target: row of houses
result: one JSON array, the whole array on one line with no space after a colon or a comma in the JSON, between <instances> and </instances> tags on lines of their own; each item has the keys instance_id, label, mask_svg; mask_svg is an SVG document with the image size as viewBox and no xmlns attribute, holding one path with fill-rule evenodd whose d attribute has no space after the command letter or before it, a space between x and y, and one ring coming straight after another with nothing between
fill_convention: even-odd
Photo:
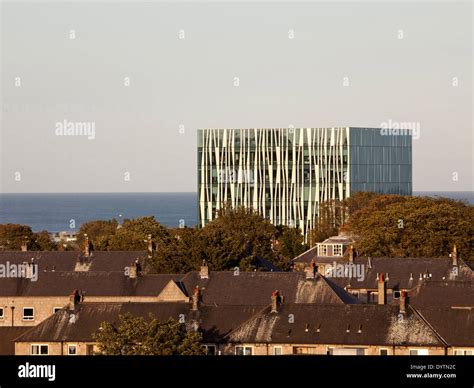
<instances>
[{"instance_id":1,"label":"row of houses","mask_svg":"<svg viewBox=\"0 0 474 388\"><path fill-rule=\"evenodd\" d=\"M444 355L468 355L474 353L474 286L472 269L456 255L446 258L369 258L355 257L349 240L339 256L324 256L315 248L294 259L294 272L261 272L213 271L204 263L200 270L182 274L143 274L140 269L147 252L0 252L0 263L35 265L39 274L35 282L31 277L0 278L0 354L35 355L81 355L96 354L100 350L93 336L103 321L117 323L120 315L152 316L164 322L170 318L183 320L189 330L200 331L208 354L267 355L306 354L334 354L397 355L423 354ZM352 273L333 271L335 265L356 265L360 265L357 277Z\"/></svg>"}]
</instances>

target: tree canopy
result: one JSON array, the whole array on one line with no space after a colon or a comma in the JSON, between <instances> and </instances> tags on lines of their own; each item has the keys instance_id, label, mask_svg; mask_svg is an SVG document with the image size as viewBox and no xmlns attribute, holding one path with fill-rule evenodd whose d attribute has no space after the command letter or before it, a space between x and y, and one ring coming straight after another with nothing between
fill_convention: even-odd
<instances>
[{"instance_id":1,"label":"tree canopy","mask_svg":"<svg viewBox=\"0 0 474 388\"><path fill-rule=\"evenodd\" d=\"M48 251L57 249L57 244L52 241L47 231L33 232L30 226L17 224L0 224L0 248L7 250L20 250L23 244L26 243L28 250L39 250Z\"/></svg>"},{"instance_id":2,"label":"tree canopy","mask_svg":"<svg viewBox=\"0 0 474 388\"><path fill-rule=\"evenodd\" d=\"M474 217L474 207L463 202L441 197L416 197L392 195L379 195L372 198L364 206L357 209L350 216L347 226L352 233L360 237L356 245L360 254L375 256L404 257L435 257L448 256L455 243L461 256L469 260L473 255Z\"/></svg>"},{"instance_id":3,"label":"tree canopy","mask_svg":"<svg viewBox=\"0 0 474 388\"><path fill-rule=\"evenodd\" d=\"M150 233L154 240L162 242L169 240L169 231L152 217L141 217L134 219L125 219L121 226L115 219L109 220L96 220L87 222L81 225L80 229L77 236L77 244L79 248L82 248L84 241L84 234L87 234L88 238L93 244L95 250L145 250L147 245L145 241Z\"/></svg>"},{"instance_id":4,"label":"tree canopy","mask_svg":"<svg viewBox=\"0 0 474 388\"><path fill-rule=\"evenodd\" d=\"M152 271L175 273L198 269L204 259L213 270L226 270L238 267L242 270L247 271L257 269L261 263L260 258L282 269L287 269L294 252L300 252L306 248L302 244L303 238L298 230L280 226L279 230L266 219L252 210L243 208L233 209L227 207L220 210L216 219L201 229L192 229L188 228L178 229L170 232L172 236L164 245L157 244L157 251L154 257L150 261Z\"/></svg>"},{"instance_id":5,"label":"tree canopy","mask_svg":"<svg viewBox=\"0 0 474 388\"><path fill-rule=\"evenodd\" d=\"M151 316L147 320L143 317L136 317L130 314L119 316L119 322L114 325L109 322L103 322L94 336L99 345L99 353L103 355L201 355L205 354L205 350L201 345L201 335L197 332L187 330L184 324L170 318L167 322L161 322Z\"/></svg>"}]
</instances>

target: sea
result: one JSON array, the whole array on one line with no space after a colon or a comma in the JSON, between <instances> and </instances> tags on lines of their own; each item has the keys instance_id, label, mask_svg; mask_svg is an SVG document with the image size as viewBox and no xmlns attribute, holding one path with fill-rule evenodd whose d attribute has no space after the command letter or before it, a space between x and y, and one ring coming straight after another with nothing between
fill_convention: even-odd
<instances>
[{"instance_id":1,"label":"sea","mask_svg":"<svg viewBox=\"0 0 474 388\"><path fill-rule=\"evenodd\" d=\"M29 225L35 232L45 230L52 233L63 231L73 232L78 230L83 222L94 220L109 220L114 218L121 222L125 219L130 219L145 216L154 216L157 221L168 227L177 227L181 225L192 227L198 223L198 200L197 193L181 193L53 193L8 193L0 194L0 224L11 223ZM414 195L447 197L467 202L474 205L474 192L421 192L414 192Z\"/></svg>"}]
</instances>

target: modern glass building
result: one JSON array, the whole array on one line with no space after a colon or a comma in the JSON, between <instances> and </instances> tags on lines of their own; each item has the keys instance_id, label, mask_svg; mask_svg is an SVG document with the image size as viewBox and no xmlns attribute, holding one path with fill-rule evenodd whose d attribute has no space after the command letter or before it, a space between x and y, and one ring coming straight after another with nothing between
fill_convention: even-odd
<instances>
[{"instance_id":1,"label":"modern glass building","mask_svg":"<svg viewBox=\"0 0 474 388\"><path fill-rule=\"evenodd\" d=\"M233 207L244 206L256 210L276 225L281 224L300 228L306 236L309 230L313 228L317 221L319 202L336 199L343 200L358 191L371 191L380 193L412 195L412 139L408 130L388 134L382 129L344 127L340 128L283 128L261 129L198 129L198 173L199 225L203 226L215 218L217 211L226 204Z\"/></svg>"}]
</instances>

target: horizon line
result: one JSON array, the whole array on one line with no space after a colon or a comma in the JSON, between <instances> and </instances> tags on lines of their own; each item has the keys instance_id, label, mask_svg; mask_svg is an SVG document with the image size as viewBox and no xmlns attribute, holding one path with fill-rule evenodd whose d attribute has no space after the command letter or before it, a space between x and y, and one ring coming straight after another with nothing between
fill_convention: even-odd
<instances>
[{"instance_id":1,"label":"horizon line","mask_svg":"<svg viewBox=\"0 0 474 388\"><path fill-rule=\"evenodd\" d=\"M7 194L198 194L198 191L146 191L124 192L111 191L81 192L74 192L69 192L0 192L0 195ZM412 190L413 193L428 192L434 192L454 193L467 192L472 193L474 190L429 190L426 189L422 190ZM389 193L385 195L390 195Z\"/></svg>"}]
</instances>

